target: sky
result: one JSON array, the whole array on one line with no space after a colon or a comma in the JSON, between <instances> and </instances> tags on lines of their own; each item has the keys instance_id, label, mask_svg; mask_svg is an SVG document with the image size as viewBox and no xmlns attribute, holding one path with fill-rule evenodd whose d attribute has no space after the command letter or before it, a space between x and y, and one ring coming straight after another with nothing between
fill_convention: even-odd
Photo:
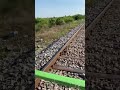
<instances>
[{"instance_id":1,"label":"sky","mask_svg":"<svg viewBox=\"0 0 120 90\"><path fill-rule=\"evenodd\" d=\"M35 17L39 17L44 18L49 17L53 17L66 16L64 15L68 16L68 15L83 14L84 16L85 12L85 0L35 0Z\"/></svg>"}]
</instances>

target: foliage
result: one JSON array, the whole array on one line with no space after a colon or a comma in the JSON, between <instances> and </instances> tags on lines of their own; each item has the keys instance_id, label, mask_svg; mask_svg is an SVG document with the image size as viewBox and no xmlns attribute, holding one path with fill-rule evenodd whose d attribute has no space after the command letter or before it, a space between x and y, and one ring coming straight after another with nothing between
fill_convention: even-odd
<instances>
[{"instance_id":1,"label":"foliage","mask_svg":"<svg viewBox=\"0 0 120 90\"><path fill-rule=\"evenodd\" d=\"M38 46L39 44L41 48L42 48L46 47L54 41L65 35L72 29L77 26L81 23L84 23L85 22L84 19L82 20L77 20L75 21L74 19L74 21L67 24L67 23L64 25L57 25L53 27L46 29L41 29L44 31L40 32L42 31L36 32L36 37L37 39L41 39L44 41L40 42L36 42ZM36 49L38 49L37 46Z\"/></svg>"},{"instance_id":2,"label":"foliage","mask_svg":"<svg viewBox=\"0 0 120 90\"><path fill-rule=\"evenodd\" d=\"M36 31L40 31L42 29L50 28L56 25L62 25L66 23L66 24L69 23L73 22L74 21L83 19L86 17L84 15L76 14L78 15L70 16L59 17L47 18L35 18L35 29Z\"/></svg>"},{"instance_id":3,"label":"foliage","mask_svg":"<svg viewBox=\"0 0 120 90\"><path fill-rule=\"evenodd\" d=\"M76 14L78 15L75 15L73 16L74 20L79 20L84 18L84 16L82 15Z\"/></svg>"},{"instance_id":4,"label":"foliage","mask_svg":"<svg viewBox=\"0 0 120 90\"><path fill-rule=\"evenodd\" d=\"M55 25L56 25L56 19L54 18L50 18L49 21L49 27L51 27Z\"/></svg>"},{"instance_id":5,"label":"foliage","mask_svg":"<svg viewBox=\"0 0 120 90\"><path fill-rule=\"evenodd\" d=\"M35 24L35 31L39 31L40 30L39 25L40 24Z\"/></svg>"},{"instance_id":6,"label":"foliage","mask_svg":"<svg viewBox=\"0 0 120 90\"><path fill-rule=\"evenodd\" d=\"M35 18L35 24L38 24L39 23L39 19Z\"/></svg>"},{"instance_id":7,"label":"foliage","mask_svg":"<svg viewBox=\"0 0 120 90\"><path fill-rule=\"evenodd\" d=\"M49 23L48 24L48 20L46 19L39 18L35 20L36 23L35 28L36 32L37 31L41 30L41 28L47 28Z\"/></svg>"},{"instance_id":8,"label":"foliage","mask_svg":"<svg viewBox=\"0 0 120 90\"><path fill-rule=\"evenodd\" d=\"M73 22L74 20L74 18L70 16L66 17L64 17L65 24L66 23Z\"/></svg>"},{"instance_id":9,"label":"foliage","mask_svg":"<svg viewBox=\"0 0 120 90\"><path fill-rule=\"evenodd\" d=\"M65 22L63 18L57 18L56 23L56 25L61 25L65 24Z\"/></svg>"}]
</instances>

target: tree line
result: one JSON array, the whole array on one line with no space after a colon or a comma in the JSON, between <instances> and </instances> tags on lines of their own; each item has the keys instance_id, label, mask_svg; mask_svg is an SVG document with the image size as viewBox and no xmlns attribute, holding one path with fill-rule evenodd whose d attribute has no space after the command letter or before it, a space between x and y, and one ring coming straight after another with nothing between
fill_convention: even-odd
<instances>
[{"instance_id":1,"label":"tree line","mask_svg":"<svg viewBox=\"0 0 120 90\"><path fill-rule=\"evenodd\" d=\"M76 14L78 15L69 16L59 17L45 18L35 18L35 30L38 31L42 29L40 28L48 28L58 25L64 25L64 24L72 22L78 20L84 19L86 17L84 15Z\"/></svg>"}]
</instances>

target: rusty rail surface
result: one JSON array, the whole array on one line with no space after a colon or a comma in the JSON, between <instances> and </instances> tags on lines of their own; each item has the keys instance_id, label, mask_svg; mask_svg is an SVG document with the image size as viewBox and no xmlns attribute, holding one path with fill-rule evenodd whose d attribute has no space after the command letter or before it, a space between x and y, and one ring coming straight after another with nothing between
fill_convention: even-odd
<instances>
[{"instance_id":1,"label":"rusty rail surface","mask_svg":"<svg viewBox=\"0 0 120 90\"><path fill-rule=\"evenodd\" d=\"M63 47L59 49L59 50L52 58L44 67L42 70L43 71L47 72L52 68L52 64L53 66L54 64L59 57L60 59L60 55L65 48L71 43L76 36L77 35L80 33L80 30L84 27L82 26L86 26L84 24L80 26L82 27L78 28L81 29L77 31L76 32L67 42ZM38 79L37 77L35 80L35 88L39 86L38 85L40 81L39 77Z\"/></svg>"},{"instance_id":2,"label":"rusty rail surface","mask_svg":"<svg viewBox=\"0 0 120 90\"><path fill-rule=\"evenodd\" d=\"M67 42L54 56L53 57L45 66L42 70L47 72L48 70L49 72L49 68L50 69L53 64L54 66L54 64L59 57L60 57L60 53L71 43L76 36L77 34L78 36L78 34L83 27L85 25L83 25L79 28L81 29L77 31Z\"/></svg>"},{"instance_id":3,"label":"rusty rail surface","mask_svg":"<svg viewBox=\"0 0 120 90\"><path fill-rule=\"evenodd\" d=\"M85 73L85 71L83 70L76 69L64 67L62 66L56 66L54 65L56 61L58 58L63 58L61 57L60 56L60 55L65 48L72 42L70 41L74 41L72 40L77 36L80 31L79 29L67 42L53 57L45 66L42 70L46 72L48 72L51 68L59 70L63 70L72 72L81 73ZM92 22L87 28L86 26L86 30L88 30L92 28L100 19L105 13L109 8L113 2L115 0L112 0L112 1L107 4L109 5L106 5L106 6L103 10ZM111 74L102 74L98 73L86 72L89 76L101 77L105 78L104 77L108 78L112 78L119 79L120 77L116 75L112 75L111 77ZM35 87L37 87L39 82L41 81L39 80L41 79L37 78L35 80ZM83 29L81 28L85 25L82 25L80 29Z\"/></svg>"},{"instance_id":4,"label":"rusty rail surface","mask_svg":"<svg viewBox=\"0 0 120 90\"><path fill-rule=\"evenodd\" d=\"M82 74L85 73L85 70L83 70L72 68L64 67L66 66L53 65L52 68L54 69L67 71L71 72L80 73Z\"/></svg>"}]
</instances>

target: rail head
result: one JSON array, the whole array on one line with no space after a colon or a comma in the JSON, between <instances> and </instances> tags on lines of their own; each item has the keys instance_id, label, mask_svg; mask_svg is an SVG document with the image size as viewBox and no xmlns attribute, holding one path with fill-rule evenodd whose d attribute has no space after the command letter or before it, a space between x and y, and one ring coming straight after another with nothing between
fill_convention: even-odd
<instances>
[{"instance_id":1,"label":"rail head","mask_svg":"<svg viewBox=\"0 0 120 90\"><path fill-rule=\"evenodd\" d=\"M75 35L74 34L74 37L72 35L72 38L70 38L64 46L58 50L58 51L51 59L48 63L43 66L42 71L47 71L45 72L49 71L49 70L51 67L56 61L59 57L60 54L70 42L73 37L74 39ZM38 87L39 81L40 83L40 78L36 78L35 81L35 88ZM80 29L79 27L80 30L79 30L75 33L76 34L80 31L84 25L85 24L81 25Z\"/></svg>"},{"instance_id":2,"label":"rail head","mask_svg":"<svg viewBox=\"0 0 120 90\"><path fill-rule=\"evenodd\" d=\"M84 24L82 24L78 31L76 31L74 35L67 41L65 45L60 48L58 52L56 52L56 53L51 59L44 67L42 70L43 71L49 71L49 70L51 67L56 61L60 56L60 54L66 47L67 46L71 43L71 42L76 36L84 26Z\"/></svg>"}]
</instances>

